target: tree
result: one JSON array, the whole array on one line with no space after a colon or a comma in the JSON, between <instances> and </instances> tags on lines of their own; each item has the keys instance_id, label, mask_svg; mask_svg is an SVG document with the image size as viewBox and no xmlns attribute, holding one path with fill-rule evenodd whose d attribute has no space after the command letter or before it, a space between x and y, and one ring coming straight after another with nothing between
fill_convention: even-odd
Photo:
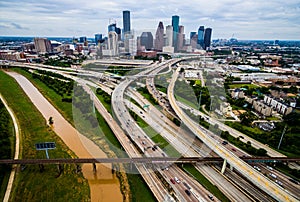
<instances>
[{"instance_id":1,"label":"tree","mask_svg":"<svg viewBox=\"0 0 300 202\"><path fill-rule=\"evenodd\" d=\"M241 122L243 125L250 126L251 124L254 120L254 116L255 115L251 114L251 112L248 112L241 114L240 117Z\"/></svg>"},{"instance_id":2,"label":"tree","mask_svg":"<svg viewBox=\"0 0 300 202\"><path fill-rule=\"evenodd\" d=\"M267 151L265 149L261 148L260 148L256 151L256 155L259 156L266 156L267 155Z\"/></svg>"},{"instance_id":3,"label":"tree","mask_svg":"<svg viewBox=\"0 0 300 202\"><path fill-rule=\"evenodd\" d=\"M295 126L299 124L300 118L300 113L298 113L294 111L289 114L284 116L283 118L285 123L289 126Z\"/></svg>"}]
</instances>

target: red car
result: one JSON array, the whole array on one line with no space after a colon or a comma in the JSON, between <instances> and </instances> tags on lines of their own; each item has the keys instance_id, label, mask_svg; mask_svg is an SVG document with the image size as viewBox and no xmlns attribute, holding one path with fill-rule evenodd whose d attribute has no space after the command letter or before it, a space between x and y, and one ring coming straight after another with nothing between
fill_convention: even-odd
<instances>
[{"instance_id":1,"label":"red car","mask_svg":"<svg viewBox=\"0 0 300 202\"><path fill-rule=\"evenodd\" d=\"M234 148L232 148L232 151L236 152L236 149Z\"/></svg>"},{"instance_id":2,"label":"red car","mask_svg":"<svg viewBox=\"0 0 300 202\"><path fill-rule=\"evenodd\" d=\"M171 177L170 181L174 184L175 184L174 178L173 180Z\"/></svg>"}]
</instances>

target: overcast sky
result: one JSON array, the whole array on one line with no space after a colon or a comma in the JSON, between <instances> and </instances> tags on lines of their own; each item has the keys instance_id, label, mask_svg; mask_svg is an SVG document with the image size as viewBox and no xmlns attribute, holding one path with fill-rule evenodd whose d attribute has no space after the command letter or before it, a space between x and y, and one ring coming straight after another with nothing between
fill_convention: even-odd
<instances>
[{"instance_id":1,"label":"overcast sky","mask_svg":"<svg viewBox=\"0 0 300 202\"><path fill-rule=\"evenodd\" d=\"M197 31L199 26L211 27L213 31L212 39L234 37L240 39L293 39L300 40L300 0L200 0L150 0L148 1L138 0L41 0L37 1L33 0L0 0L0 35L21 36L61 36L74 37L85 36L92 37L96 33L102 33L107 36L107 26L109 23L109 19L113 19L117 22L117 26L122 28L122 10L131 10L131 28L135 30L136 34L140 34L143 31L152 31L154 34L160 20L163 22L165 27L171 23L171 15L180 15L180 24L185 26L185 33L188 38L190 31Z\"/></svg>"}]
</instances>

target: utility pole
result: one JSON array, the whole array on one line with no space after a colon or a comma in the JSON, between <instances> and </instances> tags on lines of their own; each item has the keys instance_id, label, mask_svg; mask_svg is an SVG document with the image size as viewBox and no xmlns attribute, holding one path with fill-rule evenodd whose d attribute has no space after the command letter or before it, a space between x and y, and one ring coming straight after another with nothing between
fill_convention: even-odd
<instances>
[{"instance_id":1,"label":"utility pole","mask_svg":"<svg viewBox=\"0 0 300 202\"><path fill-rule=\"evenodd\" d=\"M287 128L287 125L285 125L284 129L281 136L277 149L279 149L282 142L282 140Z\"/></svg>"},{"instance_id":2,"label":"utility pole","mask_svg":"<svg viewBox=\"0 0 300 202\"><path fill-rule=\"evenodd\" d=\"M202 91L200 91L199 101L198 110L200 110L201 105L201 101Z\"/></svg>"}]
</instances>

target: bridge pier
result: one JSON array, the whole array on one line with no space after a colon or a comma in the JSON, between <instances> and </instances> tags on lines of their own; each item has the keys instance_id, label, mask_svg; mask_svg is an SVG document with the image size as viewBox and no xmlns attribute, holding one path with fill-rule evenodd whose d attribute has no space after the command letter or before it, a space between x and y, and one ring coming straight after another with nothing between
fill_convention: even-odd
<instances>
[{"instance_id":1,"label":"bridge pier","mask_svg":"<svg viewBox=\"0 0 300 202\"><path fill-rule=\"evenodd\" d=\"M225 160L224 158L223 165L221 171L222 174L224 174L226 168L227 162L226 158Z\"/></svg>"},{"instance_id":2,"label":"bridge pier","mask_svg":"<svg viewBox=\"0 0 300 202\"><path fill-rule=\"evenodd\" d=\"M96 165L97 164L93 163L93 172L96 173L97 172Z\"/></svg>"},{"instance_id":3,"label":"bridge pier","mask_svg":"<svg viewBox=\"0 0 300 202\"><path fill-rule=\"evenodd\" d=\"M62 165L61 164L57 164L58 173L60 174L62 171Z\"/></svg>"},{"instance_id":4,"label":"bridge pier","mask_svg":"<svg viewBox=\"0 0 300 202\"><path fill-rule=\"evenodd\" d=\"M76 164L76 173L77 173L81 172L81 168L79 164Z\"/></svg>"},{"instance_id":5,"label":"bridge pier","mask_svg":"<svg viewBox=\"0 0 300 202\"><path fill-rule=\"evenodd\" d=\"M233 167L230 163L230 170L233 171Z\"/></svg>"}]
</instances>

